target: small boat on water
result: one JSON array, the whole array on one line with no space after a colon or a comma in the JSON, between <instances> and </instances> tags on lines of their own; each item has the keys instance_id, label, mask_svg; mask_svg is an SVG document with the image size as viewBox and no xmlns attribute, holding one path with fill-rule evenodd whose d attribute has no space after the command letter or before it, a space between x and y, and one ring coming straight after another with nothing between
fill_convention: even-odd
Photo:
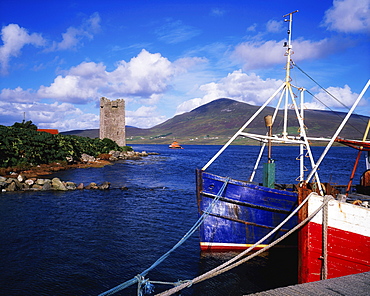
<instances>
[{"instance_id":1,"label":"small boat on water","mask_svg":"<svg viewBox=\"0 0 370 296\"><path fill-rule=\"evenodd\" d=\"M183 149L183 148L177 141L173 141L169 146L169 148L174 149Z\"/></svg>"},{"instance_id":2,"label":"small boat on water","mask_svg":"<svg viewBox=\"0 0 370 296\"><path fill-rule=\"evenodd\" d=\"M326 209L320 212L299 231L298 251L299 258L298 283L305 283L370 271L370 210L369 206L370 200L370 142L365 142L366 137L361 141L357 141L341 139L335 141L359 150L348 184L343 186L337 185L328 186L325 190L326 197L331 198ZM300 201L309 196L307 204L300 215L300 220L304 220L316 210L323 203L324 197L303 185L300 189ZM366 169L360 179L360 184L352 187L352 181L354 177L362 151L366 151Z\"/></svg>"},{"instance_id":3,"label":"small boat on water","mask_svg":"<svg viewBox=\"0 0 370 296\"><path fill-rule=\"evenodd\" d=\"M196 170L198 215L208 214L200 228L200 248L204 251L239 250L249 248L262 239L288 216L298 205L298 190L302 184L310 185L311 178L322 195L324 190L317 171L319 162L317 164L311 149L310 143L327 141L329 143L333 139L313 137L309 137L304 118L304 100L305 88L294 86L291 82L290 71L295 65L291 59L292 51L291 37L292 27L292 16L296 11L284 16L289 24L288 41L285 45L287 58L286 67L285 81L210 160L202 169ZM258 141L261 145L260 151L256 158L254 167L248 180L242 181L211 173L206 171L209 167L238 137L244 137ZM275 180L275 163L272 157L272 144L293 145L297 146L297 156L293 158L299 161L299 176L289 184L277 184ZM297 225L299 217L293 216L275 235L257 245L254 249L261 249ZM288 109L295 109L295 126L300 127L295 134L288 127ZM252 127L256 126L255 122L262 122L265 118L266 134L252 133ZM265 108L276 98L277 103L273 114L266 114ZM254 181L256 170L263 166L263 179L260 183ZM282 246L296 246L297 240L283 240ZM357 100L345 119L347 121L363 94ZM335 133L340 132L345 122L344 120ZM260 162L265 154L266 161L261 167ZM290 164L282 164L290 171ZM284 113L277 122L279 112ZM294 120L289 116L290 123Z\"/></svg>"}]
</instances>

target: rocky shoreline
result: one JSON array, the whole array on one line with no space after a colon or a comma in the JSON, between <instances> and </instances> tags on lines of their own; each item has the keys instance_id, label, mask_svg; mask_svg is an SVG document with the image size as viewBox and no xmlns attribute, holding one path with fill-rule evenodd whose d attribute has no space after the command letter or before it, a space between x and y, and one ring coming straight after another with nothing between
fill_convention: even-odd
<instances>
[{"instance_id":1,"label":"rocky shoreline","mask_svg":"<svg viewBox=\"0 0 370 296\"><path fill-rule=\"evenodd\" d=\"M68 182L63 181L58 178L49 179L47 178L39 178L39 176L43 176L62 170L74 168L101 167L110 164L115 161L122 160L137 160L150 155L155 155L159 153L153 153L129 151L124 152L116 151L110 151L110 153L101 155L97 158L86 154L82 154L80 162L76 164L70 164L64 165L59 163L55 163L48 165L41 165L33 167L27 170L16 172L10 172L4 176L0 176L0 191L3 192L26 191L44 191L53 190L57 191L78 190L88 189L101 190L106 190L110 188L110 183L105 181L99 184L93 182L86 185L86 186L82 183L77 184L72 182ZM127 187L122 187L121 190L127 190Z\"/></svg>"}]
</instances>

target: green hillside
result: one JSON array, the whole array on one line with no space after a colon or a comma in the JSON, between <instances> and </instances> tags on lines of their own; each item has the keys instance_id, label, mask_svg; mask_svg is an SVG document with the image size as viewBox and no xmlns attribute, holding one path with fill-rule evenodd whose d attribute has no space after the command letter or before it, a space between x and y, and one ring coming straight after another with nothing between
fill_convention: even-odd
<instances>
[{"instance_id":1,"label":"green hillside","mask_svg":"<svg viewBox=\"0 0 370 296\"><path fill-rule=\"evenodd\" d=\"M256 111L260 107L229 99L222 98L201 106L189 112L174 117L168 120L163 123L148 129L143 129L132 127L126 127L126 133L127 145L136 144L169 144L175 139L182 144L224 144ZM342 112L335 112L319 110L305 110L306 133L309 137L328 137L332 136L346 114ZM352 115L350 121L339 136L352 139L361 139L365 130L369 117L357 115ZM274 109L268 106L253 122L247 129L248 132L257 133L265 133L264 116L273 114ZM288 117L289 135L299 135L299 127L294 110L288 110ZM281 133L283 126L283 111L280 111L273 127L273 134ZM98 130L88 130L84 131L72 131L67 133L81 136L98 137ZM257 142L245 139L237 139L236 144L253 144Z\"/></svg>"}]
</instances>

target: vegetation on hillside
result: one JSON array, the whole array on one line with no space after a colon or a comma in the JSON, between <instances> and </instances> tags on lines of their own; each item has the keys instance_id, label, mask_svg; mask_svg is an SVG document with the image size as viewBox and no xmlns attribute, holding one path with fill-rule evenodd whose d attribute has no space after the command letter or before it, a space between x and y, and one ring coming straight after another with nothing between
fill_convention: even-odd
<instances>
[{"instance_id":1,"label":"vegetation on hillside","mask_svg":"<svg viewBox=\"0 0 370 296\"><path fill-rule=\"evenodd\" d=\"M211 102L194 109L194 110L176 116L160 124L150 128L139 128L126 126L126 142L132 144L170 144L173 140L177 140L182 145L188 144L207 145L221 145L227 142L230 138L260 107L229 99L223 98ZM306 132L309 137L324 137L331 138L347 113L322 110L305 110L304 115ZM369 117L360 115L353 114L339 136L344 138L355 139L362 139ZM268 107L247 127L246 131L251 133L262 134L267 132L264 121L264 116L273 114L275 109ZM292 109L288 111L289 135L298 136L300 129L294 109ZM273 127L273 134L281 134L284 124L283 113L280 109ZM96 137L100 134L97 128L96 130L76 131L71 131L63 134L72 134L89 137ZM259 145L259 142L246 138L239 137L234 143L240 145Z\"/></svg>"},{"instance_id":2,"label":"vegetation on hillside","mask_svg":"<svg viewBox=\"0 0 370 296\"><path fill-rule=\"evenodd\" d=\"M21 123L17 122L16 122L11 126L17 128L22 128L34 130L36 131L37 130L37 126L36 125L31 122L33 121L27 121L23 120Z\"/></svg>"},{"instance_id":3,"label":"vegetation on hillside","mask_svg":"<svg viewBox=\"0 0 370 296\"><path fill-rule=\"evenodd\" d=\"M71 161L78 161L83 153L91 155L95 157L101 154L108 153L112 150L118 151L131 150L133 149L127 146L123 147L118 146L114 141L106 138L102 140L96 138L94 139L70 135L62 135L60 134L54 135L44 132L39 132L31 128L26 128L8 127L0 125L0 167L12 167L26 165L48 164L53 162L70 160Z\"/></svg>"}]
</instances>

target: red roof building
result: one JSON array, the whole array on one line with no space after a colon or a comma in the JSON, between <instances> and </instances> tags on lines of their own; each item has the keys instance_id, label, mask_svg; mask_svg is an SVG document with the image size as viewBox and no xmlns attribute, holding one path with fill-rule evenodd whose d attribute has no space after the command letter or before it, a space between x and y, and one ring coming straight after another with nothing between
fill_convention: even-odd
<instances>
[{"instance_id":1,"label":"red roof building","mask_svg":"<svg viewBox=\"0 0 370 296\"><path fill-rule=\"evenodd\" d=\"M59 134L59 133L58 129L37 129L37 131L42 132L46 132L52 134Z\"/></svg>"}]
</instances>

